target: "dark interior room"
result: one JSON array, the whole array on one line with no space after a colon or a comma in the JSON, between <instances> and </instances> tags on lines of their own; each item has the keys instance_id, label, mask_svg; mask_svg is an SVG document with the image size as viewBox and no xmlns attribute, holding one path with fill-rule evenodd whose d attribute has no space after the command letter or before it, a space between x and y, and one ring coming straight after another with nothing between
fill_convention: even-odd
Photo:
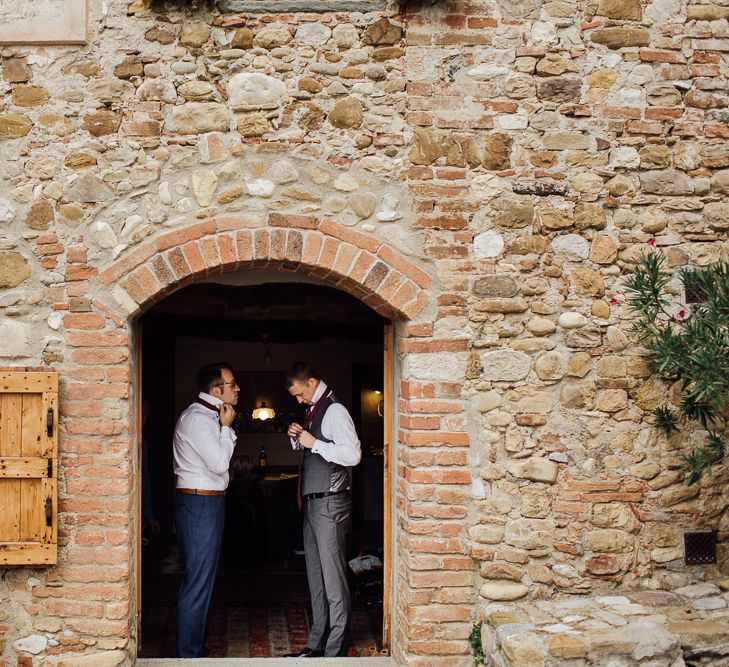
<instances>
[{"instance_id":1,"label":"dark interior room","mask_svg":"<svg viewBox=\"0 0 729 667\"><path fill-rule=\"evenodd\" d=\"M175 605L182 574L181 555L174 530L173 503L175 480L172 468L172 436L177 417L196 396L195 371L202 365L219 361L231 363L240 391L234 424L237 440L230 466L231 479L226 496L226 518L222 554L212 607L208 643L211 657L274 657L305 647L311 615L302 544L302 517L296 505L298 455L285 432L291 421L302 421L303 410L285 389L285 373L296 359L311 362L352 415L362 447L362 462L350 470L354 525L347 544L348 577L353 600L350 656L378 655L382 648L383 606L383 445L384 441L383 342L385 320L355 298L339 290L317 284L262 281L257 284L196 283L175 292L149 310L138 322L142 371L142 395L148 411L143 430L143 448L149 482L143 503L149 516L142 523L142 617L140 657L175 657Z\"/></svg>"}]
</instances>

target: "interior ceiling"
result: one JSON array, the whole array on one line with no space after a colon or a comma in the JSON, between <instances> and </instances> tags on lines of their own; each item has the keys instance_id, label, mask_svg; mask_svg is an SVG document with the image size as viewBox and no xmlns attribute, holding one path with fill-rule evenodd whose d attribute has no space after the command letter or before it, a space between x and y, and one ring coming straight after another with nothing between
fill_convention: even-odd
<instances>
[{"instance_id":1,"label":"interior ceiling","mask_svg":"<svg viewBox=\"0 0 729 667\"><path fill-rule=\"evenodd\" d=\"M236 286L208 283L197 283L175 292L151 308L141 319L144 335L190 337L257 342L290 343L314 341L333 337L350 339L380 344L382 340L382 327L386 320L355 298L345 292L330 287L299 283L267 283L258 285Z\"/></svg>"}]
</instances>

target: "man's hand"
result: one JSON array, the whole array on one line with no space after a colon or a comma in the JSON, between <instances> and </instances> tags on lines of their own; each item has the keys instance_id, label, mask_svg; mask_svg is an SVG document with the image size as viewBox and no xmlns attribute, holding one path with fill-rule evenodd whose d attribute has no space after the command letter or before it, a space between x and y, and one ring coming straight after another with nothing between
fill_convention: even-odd
<instances>
[{"instance_id":1,"label":"man's hand","mask_svg":"<svg viewBox=\"0 0 729 667\"><path fill-rule=\"evenodd\" d=\"M316 442L316 438L310 433L304 430L300 424L293 422L289 427L287 433L291 439L298 441L301 446L305 448L311 449Z\"/></svg>"},{"instance_id":2,"label":"man's hand","mask_svg":"<svg viewBox=\"0 0 729 667\"><path fill-rule=\"evenodd\" d=\"M223 426L231 426L236 415L236 413L232 405L226 403L222 403L220 407L220 421Z\"/></svg>"},{"instance_id":3,"label":"man's hand","mask_svg":"<svg viewBox=\"0 0 729 667\"><path fill-rule=\"evenodd\" d=\"M289 426L287 432L288 436L294 440L297 440L303 429L301 425L293 421Z\"/></svg>"}]
</instances>

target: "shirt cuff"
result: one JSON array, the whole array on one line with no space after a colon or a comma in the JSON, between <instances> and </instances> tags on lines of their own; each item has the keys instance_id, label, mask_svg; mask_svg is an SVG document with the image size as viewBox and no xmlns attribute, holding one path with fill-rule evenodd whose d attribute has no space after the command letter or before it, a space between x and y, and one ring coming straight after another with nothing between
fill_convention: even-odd
<instances>
[{"instance_id":1,"label":"shirt cuff","mask_svg":"<svg viewBox=\"0 0 729 667\"><path fill-rule=\"evenodd\" d=\"M234 430L231 427L224 425L221 428L221 432L223 432L223 429L227 429L227 431L229 434L231 439L235 442L237 438L237 437Z\"/></svg>"},{"instance_id":2,"label":"shirt cuff","mask_svg":"<svg viewBox=\"0 0 729 667\"><path fill-rule=\"evenodd\" d=\"M311 449L312 453L316 453L320 455L321 455L321 445L322 445L326 444L320 440L316 439Z\"/></svg>"}]
</instances>

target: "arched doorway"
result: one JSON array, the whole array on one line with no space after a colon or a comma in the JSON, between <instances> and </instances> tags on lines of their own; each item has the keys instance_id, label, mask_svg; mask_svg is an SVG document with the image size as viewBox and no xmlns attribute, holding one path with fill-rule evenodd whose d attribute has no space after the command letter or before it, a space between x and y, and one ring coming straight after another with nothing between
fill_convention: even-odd
<instances>
[{"instance_id":1,"label":"arched doorway","mask_svg":"<svg viewBox=\"0 0 729 667\"><path fill-rule=\"evenodd\" d=\"M156 303L178 290L212 275L236 272L241 275L254 271L272 271L298 279L313 278L355 297L383 317L394 321L395 327L422 314L429 303L428 288L432 281L429 275L384 241L340 225L333 221L312 216L285 216L270 213L267 221L235 215L220 216L151 238L99 272L101 298L93 305L124 334L110 336L108 344L116 346L105 358L120 378L130 378L137 406L127 413L129 434L140 434L141 360L138 354L139 332L136 325L138 319ZM408 598L409 584L401 578L384 576L383 617L384 635L392 637L394 651L399 654L408 651L408 635L405 629L407 604L397 603ZM391 573L395 568L400 555L406 553L397 534L392 535L392 544L388 544L388 534L386 530L384 551L392 556ZM386 494L384 515L395 528L400 510ZM385 376L385 388L394 387L391 395L385 399L387 405L396 406L398 395L391 377ZM138 489L138 471L132 461L130 490ZM403 372L397 386L407 386L409 396L415 386L408 382L407 373ZM412 336L429 335L429 325L412 328ZM394 440L394 415L390 414L391 423L385 425L385 434ZM139 560L131 570L131 582L137 581L140 569ZM430 344L418 344L416 352L428 352ZM393 494L401 494L399 482L392 480ZM131 535L138 534L135 518L131 518ZM85 339L78 344L96 346L98 342ZM132 499L131 508L139 505L140 498ZM394 467L387 461L386 475ZM390 632L390 608L394 630ZM392 365L385 369L389 375L394 370ZM140 545L135 541L134 549L138 554ZM142 611L139 598L135 609Z\"/></svg>"},{"instance_id":2,"label":"arched doorway","mask_svg":"<svg viewBox=\"0 0 729 667\"><path fill-rule=\"evenodd\" d=\"M284 434L289 420L301 420L298 407L283 388L285 371L295 359L305 359L315 366L353 416L362 445L363 459L352 471L353 527L347 546L353 602L351 656L369 656L383 651L384 562L390 563L384 552L384 476L385 436L384 366L392 361L384 356L383 341L390 322L350 295L317 282L291 282L291 277L259 271L218 276L183 287L148 309L139 320L142 397L150 409L144 431L146 467L142 494L140 658L174 657L175 605L182 573L179 549L173 527L172 430L177 416L196 394L192 378L198 366L222 359L232 363L241 390L236 427L238 441L231 465L233 472L226 499L226 523L221 566L215 591L208 643L213 657L274 657L294 651L306 642L310 615L301 537L301 516L295 507L297 458ZM264 402L276 415L262 422L252 419L252 411Z\"/></svg>"}]
</instances>

